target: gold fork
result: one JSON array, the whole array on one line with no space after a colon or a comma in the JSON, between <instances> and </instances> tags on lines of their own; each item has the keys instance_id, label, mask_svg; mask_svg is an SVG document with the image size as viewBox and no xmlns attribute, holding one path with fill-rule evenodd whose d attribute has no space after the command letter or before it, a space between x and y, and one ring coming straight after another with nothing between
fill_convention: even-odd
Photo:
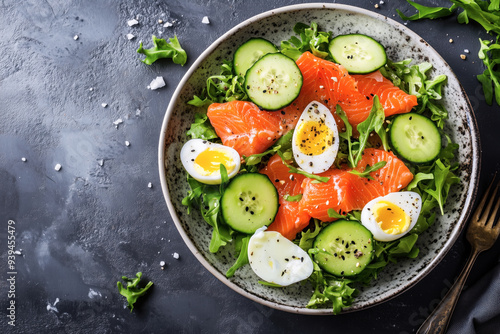
<instances>
[{"instance_id":1,"label":"gold fork","mask_svg":"<svg viewBox=\"0 0 500 334\"><path fill-rule=\"evenodd\" d=\"M497 212L500 206L500 198L495 201L495 197L500 185L500 181L496 186L492 194L490 192L496 176L496 172L494 178L473 215L466 234L466 237L472 247L471 254L467 262L465 267L460 274L457 280L437 307L420 327L416 334L431 333L445 333L457 302L472 267L478 255L483 251L487 250L492 247L499 235L500 231L500 218L496 219ZM488 198L490 199L486 205Z\"/></svg>"}]
</instances>

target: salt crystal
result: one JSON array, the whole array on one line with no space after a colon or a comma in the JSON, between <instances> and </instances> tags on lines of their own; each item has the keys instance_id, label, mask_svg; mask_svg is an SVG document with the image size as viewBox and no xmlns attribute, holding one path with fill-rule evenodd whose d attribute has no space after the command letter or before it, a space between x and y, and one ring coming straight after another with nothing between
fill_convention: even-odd
<instances>
[{"instance_id":1,"label":"salt crystal","mask_svg":"<svg viewBox=\"0 0 500 334\"><path fill-rule=\"evenodd\" d=\"M57 163L59 164L56 164L54 168L56 171L60 171L62 167L61 164Z\"/></svg>"},{"instance_id":2,"label":"salt crystal","mask_svg":"<svg viewBox=\"0 0 500 334\"><path fill-rule=\"evenodd\" d=\"M129 141L125 141L125 144L127 147L130 146L130 142Z\"/></svg>"},{"instance_id":3,"label":"salt crystal","mask_svg":"<svg viewBox=\"0 0 500 334\"><path fill-rule=\"evenodd\" d=\"M152 80L149 86L149 87L151 90L155 90L163 87L166 85L164 80L162 76L159 76Z\"/></svg>"},{"instance_id":4,"label":"salt crystal","mask_svg":"<svg viewBox=\"0 0 500 334\"><path fill-rule=\"evenodd\" d=\"M77 35L76 34L73 38L75 41L79 39L79 36Z\"/></svg>"},{"instance_id":5,"label":"salt crystal","mask_svg":"<svg viewBox=\"0 0 500 334\"><path fill-rule=\"evenodd\" d=\"M128 40L131 40L135 38L135 35L128 33L126 36Z\"/></svg>"},{"instance_id":6,"label":"salt crystal","mask_svg":"<svg viewBox=\"0 0 500 334\"><path fill-rule=\"evenodd\" d=\"M23 157L20 159L24 162L25 162L28 160L24 157Z\"/></svg>"},{"instance_id":7,"label":"salt crystal","mask_svg":"<svg viewBox=\"0 0 500 334\"><path fill-rule=\"evenodd\" d=\"M378 3L381 5L385 4L386 3L382 0Z\"/></svg>"},{"instance_id":8,"label":"salt crystal","mask_svg":"<svg viewBox=\"0 0 500 334\"><path fill-rule=\"evenodd\" d=\"M207 26L210 22L208 17L206 16L204 16L202 20L203 25L204 24L207 24Z\"/></svg>"},{"instance_id":9,"label":"salt crystal","mask_svg":"<svg viewBox=\"0 0 500 334\"><path fill-rule=\"evenodd\" d=\"M104 164L104 159L102 159L98 160L99 167L100 165L102 167Z\"/></svg>"},{"instance_id":10,"label":"salt crystal","mask_svg":"<svg viewBox=\"0 0 500 334\"><path fill-rule=\"evenodd\" d=\"M162 24L163 22L162 18L161 20L160 18L158 21L159 24Z\"/></svg>"},{"instance_id":11,"label":"salt crystal","mask_svg":"<svg viewBox=\"0 0 500 334\"><path fill-rule=\"evenodd\" d=\"M465 54L466 53L470 53L469 49L464 49Z\"/></svg>"},{"instance_id":12,"label":"salt crystal","mask_svg":"<svg viewBox=\"0 0 500 334\"><path fill-rule=\"evenodd\" d=\"M141 114L141 110L140 109L136 109L136 116L140 116Z\"/></svg>"},{"instance_id":13,"label":"salt crystal","mask_svg":"<svg viewBox=\"0 0 500 334\"><path fill-rule=\"evenodd\" d=\"M103 103L100 105L104 108L105 108L109 105L107 103Z\"/></svg>"},{"instance_id":14,"label":"salt crystal","mask_svg":"<svg viewBox=\"0 0 500 334\"><path fill-rule=\"evenodd\" d=\"M123 121L120 117L119 119L115 120L113 123L118 129L118 125L124 122Z\"/></svg>"},{"instance_id":15,"label":"salt crystal","mask_svg":"<svg viewBox=\"0 0 500 334\"><path fill-rule=\"evenodd\" d=\"M91 87L90 86L89 91L93 91L93 87Z\"/></svg>"},{"instance_id":16,"label":"salt crystal","mask_svg":"<svg viewBox=\"0 0 500 334\"><path fill-rule=\"evenodd\" d=\"M148 184L148 188L152 188L152 184L150 181Z\"/></svg>"},{"instance_id":17,"label":"salt crystal","mask_svg":"<svg viewBox=\"0 0 500 334\"><path fill-rule=\"evenodd\" d=\"M174 26L173 25L173 23L169 22L167 22L162 26L166 28Z\"/></svg>"},{"instance_id":18,"label":"salt crystal","mask_svg":"<svg viewBox=\"0 0 500 334\"><path fill-rule=\"evenodd\" d=\"M139 23L136 19L132 19L127 21L128 26L133 26L138 24Z\"/></svg>"},{"instance_id":19,"label":"salt crystal","mask_svg":"<svg viewBox=\"0 0 500 334\"><path fill-rule=\"evenodd\" d=\"M180 257L178 253L174 252L173 254L173 258L178 259L180 258L178 257Z\"/></svg>"},{"instance_id":20,"label":"salt crystal","mask_svg":"<svg viewBox=\"0 0 500 334\"><path fill-rule=\"evenodd\" d=\"M165 266L165 261L160 261L160 266L163 266L161 267Z\"/></svg>"}]
</instances>

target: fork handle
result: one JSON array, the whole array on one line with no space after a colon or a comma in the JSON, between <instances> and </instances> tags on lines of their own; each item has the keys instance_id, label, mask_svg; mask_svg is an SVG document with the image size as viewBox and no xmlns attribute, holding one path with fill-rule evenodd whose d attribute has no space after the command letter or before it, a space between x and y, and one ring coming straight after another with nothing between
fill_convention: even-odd
<instances>
[{"instance_id":1,"label":"fork handle","mask_svg":"<svg viewBox=\"0 0 500 334\"><path fill-rule=\"evenodd\" d=\"M436 308L420 327L417 332L417 334L437 333L445 333L460 295L471 269L476 259L480 252L475 248L474 248L464 268L451 288Z\"/></svg>"}]
</instances>

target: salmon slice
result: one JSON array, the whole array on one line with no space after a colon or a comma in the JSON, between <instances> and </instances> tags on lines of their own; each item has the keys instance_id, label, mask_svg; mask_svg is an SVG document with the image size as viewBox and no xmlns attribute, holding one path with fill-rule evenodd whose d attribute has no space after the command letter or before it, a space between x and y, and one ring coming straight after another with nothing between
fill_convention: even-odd
<instances>
[{"instance_id":1,"label":"salmon slice","mask_svg":"<svg viewBox=\"0 0 500 334\"><path fill-rule=\"evenodd\" d=\"M281 122L281 118L277 113L269 112L259 109L255 104L245 101L233 101L224 103L212 103L208 108L207 115L218 136L221 138L223 144L233 148L242 156L249 156L253 154L262 153L274 143L283 133L280 126Z\"/></svg>"},{"instance_id":2,"label":"salmon slice","mask_svg":"<svg viewBox=\"0 0 500 334\"><path fill-rule=\"evenodd\" d=\"M285 237L291 240L295 239L297 233L303 230L309 223L310 217L307 213L299 211L299 202L289 201L285 200L286 195L294 196L302 193L302 183L305 177L302 175L294 173L289 173L288 167L284 165L280 157L276 153L269 161L266 167L259 172L267 175L276 187L279 195L279 207L278 212L273 222L268 227L268 231L276 231L280 233Z\"/></svg>"},{"instance_id":3,"label":"salmon slice","mask_svg":"<svg viewBox=\"0 0 500 334\"><path fill-rule=\"evenodd\" d=\"M392 192L398 191L407 186L409 182L413 179L413 175L403 162L392 153L377 149L369 148L365 150L362 158L355 169L363 172L368 164L371 166L380 161L387 161L386 165L382 168L369 174L375 179L372 180L352 174L346 169L332 169L320 175L330 177L330 181L323 183L312 183L313 180L308 178L304 180L302 185L303 191L303 196L299 204L299 211L304 211L312 217L325 221L333 221L334 219L329 217L327 212L329 208L333 208L338 212L349 212L353 210L360 210L371 200L377 197L386 195Z\"/></svg>"},{"instance_id":4,"label":"salmon slice","mask_svg":"<svg viewBox=\"0 0 500 334\"><path fill-rule=\"evenodd\" d=\"M395 86L378 71L367 75L349 75L346 69L340 65L315 56L309 52L304 52L296 62L303 75L303 84L300 94L292 104L282 110L281 114L283 125L288 128L294 128L302 112L311 101L316 100L326 105L334 115L340 128L344 128L342 122L335 114L337 103L345 112L350 124L355 126L367 118L372 108L374 95L378 95L387 116L399 113L409 112L417 103L416 96L407 94Z\"/></svg>"},{"instance_id":5,"label":"salmon slice","mask_svg":"<svg viewBox=\"0 0 500 334\"><path fill-rule=\"evenodd\" d=\"M414 106L418 105L417 97L406 93L397 87L393 85L393 83L382 75L379 70L366 75L353 75L353 76L357 83L358 91L371 101L373 100L374 95L378 95L384 110L386 117L391 115L410 112Z\"/></svg>"}]
</instances>

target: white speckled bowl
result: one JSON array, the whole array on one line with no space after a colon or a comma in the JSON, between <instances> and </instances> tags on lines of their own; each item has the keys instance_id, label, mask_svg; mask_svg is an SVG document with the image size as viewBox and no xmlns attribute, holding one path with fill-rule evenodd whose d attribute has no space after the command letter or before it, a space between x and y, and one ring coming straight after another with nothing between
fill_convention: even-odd
<instances>
[{"instance_id":1,"label":"white speckled bowl","mask_svg":"<svg viewBox=\"0 0 500 334\"><path fill-rule=\"evenodd\" d=\"M204 87L207 76L219 73L222 59L231 59L236 47L251 37L263 36L276 44L294 34L292 28L296 22L317 22L322 30L333 31L337 34L362 33L374 36L386 47L388 55L393 61L411 58L419 61L431 61L437 72L448 75L448 84L445 90L444 103L451 116L444 129L460 144L459 155L461 184L454 188L447 205L445 215L438 218L435 224L419 238L420 255L417 259L404 261L387 267L370 287L364 288L354 304L345 311L360 310L387 300L408 289L433 269L445 255L457 238L467 219L474 199L480 161L479 144L476 122L467 98L455 75L445 61L420 37L404 26L384 16L356 7L334 4L302 4L276 9L253 17L238 25L216 40L195 62L178 85L169 105L163 122L159 145L159 168L162 190L172 217L182 237L192 252L207 269L225 284L242 295L265 305L285 311L309 314L331 314L331 309L309 309L305 307L311 295L311 288L298 284L282 289L270 288L257 284L257 278L248 265L238 270L234 278L226 279L225 273L235 260L230 246L216 254L211 254L208 249L212 230L197 211L188 215L181 201L186 194L188 187L179 156L182 145L187 140L185 133L193 121L194 109L185 103L195 94L199 94Z\"/></svg>"}]
</instances>

